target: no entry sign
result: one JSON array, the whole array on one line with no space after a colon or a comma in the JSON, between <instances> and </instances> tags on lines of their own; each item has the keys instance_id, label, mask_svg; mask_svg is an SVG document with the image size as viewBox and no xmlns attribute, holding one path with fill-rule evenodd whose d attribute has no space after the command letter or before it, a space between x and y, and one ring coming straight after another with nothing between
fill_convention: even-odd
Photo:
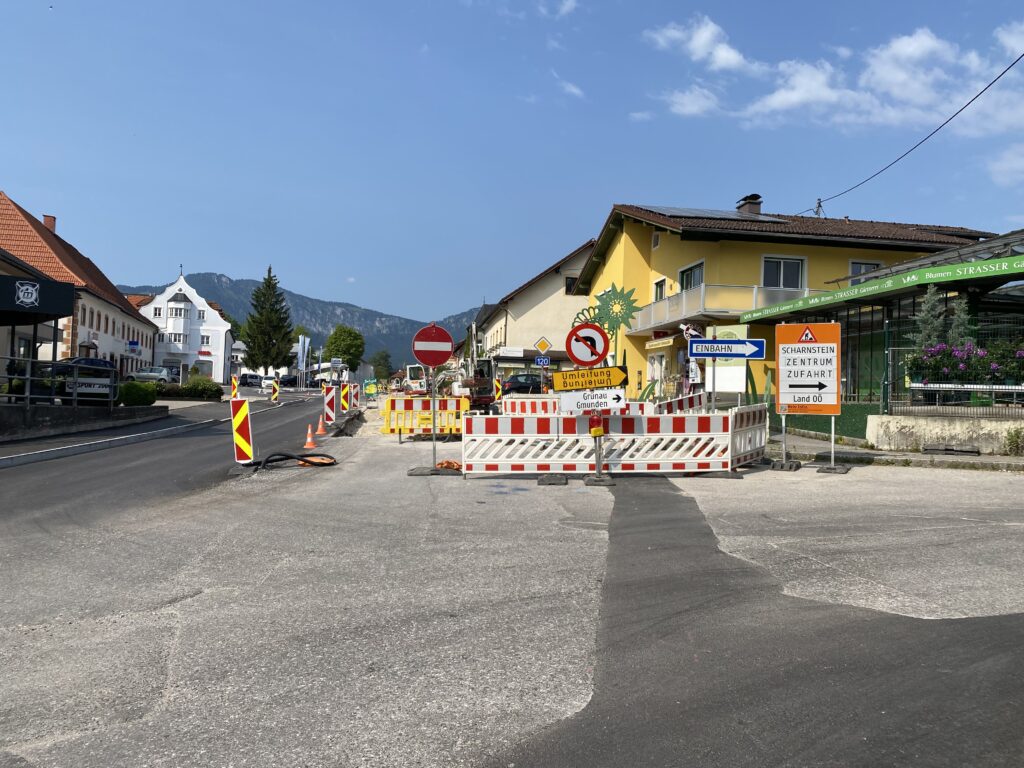
<instances>
[{"instance_id":1,"label":"no entry sign","mask_svg":"<svg viewBox=\"0 0 1024 768\"><path fill-rule=\"evenodd\" d=\"M609 338L602 327L593 323L583 323L572 328L567 336L566 345L566 351L571 360L578 365L588 367L597 365L605 359L609 351Z\"/></svg>"},{"instance_id":2,"label":"no entry sign","mask_svg":"<svg viewBox=\"0 0 1024 768\"><path fill-rule=\"evenodd\" d=\"M413 355L420 364L432 368L442 365L448 361L452 354L454 347L454 343L450 334L443 328L434 324L422 328L414 335L412 345Z\"/></svg>"}]
</instances>

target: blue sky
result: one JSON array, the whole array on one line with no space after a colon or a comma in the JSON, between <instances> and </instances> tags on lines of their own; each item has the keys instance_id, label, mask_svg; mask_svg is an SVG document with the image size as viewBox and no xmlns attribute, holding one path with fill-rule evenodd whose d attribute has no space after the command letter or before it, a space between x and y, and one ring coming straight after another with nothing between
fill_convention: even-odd
<instances>
[{"instance_id":1,"label":"blue sky","mask_svg":"<svg viewBox=\"0 0 1024 768\"><path fill-rule=\"evenodd\" d=\"M5 79L0 150L0 188L35 214L55 213L59 230L119 283L155 283L173 280L178 267L258 279L270 263L287 289L427 321L500 297L596 234L614 202L730 209L747 192L764 195L766 212L795 213L855 183L892 160L952 113L1024 50L1024 8L1013 2L712 3L575 0L410 0L403 2L290 2L183 0L171 3L8 0L0 29ZM947 128L879 179L825 206L829 216L972 226L999 232L1024 227L1024 62Z\"/></svg>"}]
</instances>

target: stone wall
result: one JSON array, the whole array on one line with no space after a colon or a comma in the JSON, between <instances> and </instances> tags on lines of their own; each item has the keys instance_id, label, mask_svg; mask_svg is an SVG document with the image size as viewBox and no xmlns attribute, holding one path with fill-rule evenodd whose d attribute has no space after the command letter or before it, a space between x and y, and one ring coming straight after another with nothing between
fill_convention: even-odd
<instances>
[{"instance_id":1,"label":"stone wall","mask_svg":"<svg viewBox=\"0 0 1024 768\"><path fill-rule=\"evenodd\" d=\"M106 407L35 405L27 409L22 404L0 405L0 442L72 433L145 422L166 417L168 413L168 406Z\"/></svg>"},{"instance_id":2,"label":"stone wall","mask_svg":"<svg viewBox=\"0 0 1024 768\"><path fill-rule=\"evenodd\" d=\"M866 439L878 449L897 451L920 451L925 444L946 444L958 446L975 446L984 454L1003 454L1006 432L1013 427L1024 427L1024 419L1009 420L947 417L900 416L871 415L867 417Z\"/></svg>"}]
</instances>

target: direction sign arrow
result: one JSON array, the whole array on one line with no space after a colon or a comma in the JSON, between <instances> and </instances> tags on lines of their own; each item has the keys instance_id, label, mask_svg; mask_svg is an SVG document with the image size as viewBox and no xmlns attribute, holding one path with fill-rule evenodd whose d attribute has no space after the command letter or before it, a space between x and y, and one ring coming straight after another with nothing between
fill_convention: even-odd
<instances>
[{"instance_id":1,"label":"direction sign arrow","mask_svg":"<svg viewBox=\"0 0 1024 768\"><path fill-rule=\"evenodd\" d=\"M577 370L561 371L552 372L552 380L554 391L560 391L607 388L624 385L628 379L625 367L602 367Z\"/></svg>"},{"instance_id":2,"label":"direction sign arrow","mask_svg":"<svg viewBox=\"0 0 1024 768\"><path fill-rule=\"evenodd\" d=\"M815 384L789 384L788 387L790 389L812 389L821 390L825 389L828 385L822 382L818 382Z\"/></svg>"},{"instance_id":3,"label":"direction sign arrow","mask_svg":"<svg viewBox=\"0 0 1024 768\"><path fill-rule=\"evenodd\" d=\"M688 357L703 358L717 357L761 360L765 358L766 342L762 339L699 339L693 338L688 340Z\"/></svg>"},{"instance_id":4,"label":"direction sign arrow","mask_svg":"<svg viewBox=\"0 0 1024 768\"><path fill-rule=\"evenodd\" d=\"M560 410L564 413L569 413L622 407L625 400L625 392L621 389L565 391L559 393L559 402Z\"/></svg>"}]
</instances>

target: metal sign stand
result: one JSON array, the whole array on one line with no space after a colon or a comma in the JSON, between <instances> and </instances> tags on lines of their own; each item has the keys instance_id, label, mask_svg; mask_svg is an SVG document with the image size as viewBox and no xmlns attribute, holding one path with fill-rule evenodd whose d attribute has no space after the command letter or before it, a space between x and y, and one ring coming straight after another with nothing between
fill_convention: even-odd
<instances>
[{"instance_id":1,"label":"metal sign stand","mask_svg":"<svg viewBox=\"0 0 1024 768\"><path fill-rule=\"evenodd\" d=\"M432 426L431 430L432 448L432 461L431 466L432 470L437 469L436 444L436 384L435 367L430 367L431 383L431 406Z\"/></svg>"}]
</instances>

